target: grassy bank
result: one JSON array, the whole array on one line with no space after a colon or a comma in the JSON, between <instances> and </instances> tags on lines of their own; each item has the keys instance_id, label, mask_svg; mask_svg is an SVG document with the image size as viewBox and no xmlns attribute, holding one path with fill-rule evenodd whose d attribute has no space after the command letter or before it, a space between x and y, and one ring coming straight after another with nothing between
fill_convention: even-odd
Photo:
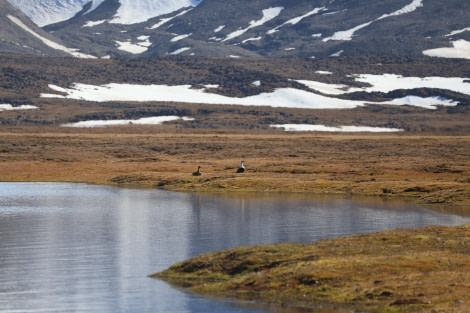
<instances>
[{"instance_id":1,"label":"grassy bank","mask_svg":"<svg viewBox=\"0 0 470 313\"><path fill-rule=\"evenodd\" d=\"M211 131L192 133L167 127L130 127L83 130L56 128L37 128L33 127L0 129L0 160L2 181L45 181L80 182L126 186L138 186L188 192L202 191L221 192L296 192L341 195L361 195L387 197L408 197L422 203L438 203L470 206L470 136L450 136L389 134L385 135L363 134L326 134L310 133L294 134L277 131L241 132L231 133ZM246 171L242 175L235 172L241 159L245 160ZM202 176L194 177L190 174L202 165Z\"/></svg>"},{"instance_id":2,"label":"grassy bank","mask_svg":"<svg viewBox=\"0 0 470 313\"><path fill-rule=\"evenodd\" d=\"M372 312L470 312L470 225L457 227L428 227L421 229L394 230L320 241L312 244L286 244L244 247L202 255L175 265L163 272L154 274L153 277L162 278L197 293L218 297L230 297L309 307L323 306Z\"/></svg>"}]
</instances>

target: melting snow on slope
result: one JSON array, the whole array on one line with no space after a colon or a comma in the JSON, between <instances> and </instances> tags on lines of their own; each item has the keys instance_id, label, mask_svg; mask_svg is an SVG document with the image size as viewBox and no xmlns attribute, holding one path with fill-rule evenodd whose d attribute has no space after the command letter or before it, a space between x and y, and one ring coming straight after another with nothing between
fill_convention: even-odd
<instances>
[{"instance_id":1,"label":"melting snow on slope","mask_svg":"<svg viewBox=\"0 0 470 313\"><path fill-rule=\"evenodd\" d=\"M281 128L287 131L309 131L332 132L398 132L403 131L402 129L392 128L373 127L359 126L341 126L335 127L322 125L300 124L282 124L278 125L271 125L271 127L276 128Z\"/></svg>"},{"instance_id":2,"label":"melting snow on slope","mask_svg":"<svg viewBox=\"0 0 470 313\"><path fill-rule=\"evenodd\" d=\"M227 36L223 41L227 41L237 37L241 35L250 29L258 26L262 25L268 21L273 19L279 15L284 8L285 7L274 7L276 8L271 8L263 10L262 13L263 13L263 17L259 20L255 21L255 20L251 21L249 26L248 27L244 29L240 29L229 34Z\"/></svg>"},{"instance_id":3,"label":"melting snow on slope","mask_svg":"<svg viewBox=\"0 0 470 313\"><path fill-rule=\"evenodd\" d=\"M356 75L356 80L362 82L371 84L373 87L365 87L364 91L369 92L373 92L377 91L382 92L388 92L399 89L430 88L449 90L462 93L470 96L470 84L465 82L466 78L452 77L406 77L394 74L375 75L369 74Z\"/></svg>"},{"instance_id":4,"label":"melting snow on slope","mask_svg":"<svg viewBox=\"0 0 470 313\"><path fill-rule=\"evenodd\" d=\"M210 93L206 93L204 89L195 89L188 85L174 86L158 85L109 84L101 86L82 84L76 84L69 88L65 89L52 85L48 86L54 90L66 94L65 96L57 94L42 94L41 97L55 98L76 99L101 102L112 101L152 101L213 104L282 107L307 108L355 108L353 107L364 105L364 102L339 99L332 98L319 95L309 92L292 88L280 88L271 93L262 93L257 95L241 98L231 97Z\"/></svg>"},{"instance_id":5,"label":"melting snow on slope","mask_svg":"<svg viewBox=\"0 0 470 313\"><path fill-rule=\"evenodd\" d=\"M242 98L224 96L212 93L206 93L204 89L195 89L188 85L174 86L156 85L109 84L100 86L81 84L76 84L66 89L51 84L49 88L67 95L51 94L42 94L41 97L75 99L100 102L113 101L153 101L234 105L283 107L317 109L353 108L371 103L379 105L385 104L394 105L412 105L435 110L436 105L455 106L457 102L447 99L436 97L423 98L411 96L384 102L377 102L339 99L293 88L280 88L270 93L263 93ZM387 92L392 90L424 87L447 89L470 94L470 86L461 78L442 78L438 77L422 78L410 78L393 75L358 75L356 80L369 83L373 86L362 89L339 85L315 84L311 83L310 86L325 93L338 94L354 91L364 91L371 92L376 91Z\"/></svg>"},{"instance_id":6,"label":"melting snow on slope","mask_svg":"<svg viewBox=\"0 0 470 313\"><path fill-rule=\"evenodd\" d=\"M192 8L190 9L181 11L181 12L171 17L165 18L160 19L159 22L150 27L150 29L156 29L160 27L173 19L179 16L183 15L192 10Z\"/></svg>"},{"instance_id":7,"label":"melting snow on slope","mask_svg":"<svg viewBox=\"0 0 470 313\"><path fill-rule=\"evenodd\" d=\"M355 75L355 80L364 83L370 84L371 86L362 88L352 87L345 85L320 83L315 81L299 80L296 81L312 89L325 94L333 95L337 95L355 92L388 92L401 89L430 88L449 90L465 94L470 96L470 84L465 82L466 78L452 77L449 78L445 77L405 77L400 75L392 74L375 75L371 74L361 74L359 75Z\"/></svg>"},{"instance_id":8,"label":"melting snow on slope","mask_svg":"<svg viewBox=\"0 0 470 313\"><path fill-rule=\"evenodd\" d=\"M448 37L453 36L457 34L464 33L462 32L470 31L470 27L469 27L462 29L454 31L453 31L450 33L445 35L445 37Z\"/></svg>"},{"instance_id":9,"label":"melting snow on slope","mask_svg":"<svg viewBox=\"0 0 470 313\"><path fill-rule=\"evenodd\" d=\"M7 0L29 17L40 27L70 19L83 9L83 6L90 2L90 0L64 0L60 1L54 0L43 0L39 1L23 0ZM92 5L89 12L97 8L104 0L93 0Z\"/></svg>"},{"instance_id":10,"label":"melting snow on slope","mask_svg":"<svg viewBox=\"0 0 470 313\"><path fill-rule=\"evenodd\" d=\"M203 0L118 0L121 4L117 13L111 23L124 24L132 24L144 22L154 17L171 13L186 7L194 7L200 4Z\"/></svg>"},{"instance_id":11,"label":"melting snow on slope","mask_svg":"<svg viewBox=\"0 0 470 313\"><path fill-rule=\"evenodd\" d=\"M309 17L309 16L317 14L322 11L327 9L324 7L320 7L322 8L316 8L313 10L303 15L292 19L287 21L281 25L273 29L268 31L267 34L271 34L277 32L279 28L280 28L288 24L294 25L298 23L305 18Z\"/></svg>"},{"instance_id":12,"label":"melting snow on slope","mask_svg":"<svg viewBox=\"0 0 470 313\"><path fill-rule=\"evenodd\" d=\"M348 30L335 32L332 36L323 39L323 43L331 40L341 40L345 41L352 40L355 32L370 25L371 24L376 21L393 16L395 16L410 13L414 11L418 8L423 6L422 0L413 0L410 4L406 6L401 9L396 11L389 14L385 14L378 18L374 20L357 26L353 28Z\"/></svg>"},{"instance_id":13,"label":"melting snow on slope","mask_svg":"<svg viewBox=\"0 0 470 313\"><path fill-rule=\"evenodd\" d=\"M423 54L434 57L455 58L461 58L470 59L470 42L463 40L452 41L453 47L447 47L443 48L431 49L423 51Z\"/></svg>"},{"instance_id":14,"label":"melting snow on slope","mask_svg":"<svg viewBox=\"0 0 470 313\"><path fill-rule=\"evenodd\" d=\"M106 22L106 20L101 20L99 21L88 21L81 27L92 27L102 24Z\"/></svg>"},{"instance_id":15,"label":"melting snow on slope","mask_svg":"<svg viewBox=\"0 0 470 313\"><path fill-rule=\"evenodd\" d=\"M179 49L178 49L171 52L169 52L166 54L173 55L177 55L183 52L187 51L191 49L191 47L184 47Z\"/></svg>"},{"instance_id":16,"label":"melting snow on slope","mask_svg":"<svg viewBox=\"0 0 470 313\"><path fill-rule=\"evenodd\" d=\"M130 40L123 42L119 41L115 41L118 46L118 49L124 51L134 54L139 54L147 51L149 46L152 44L149 39L149 36L141 36L137 38L140 41L136 43L132 43Z\"/></svg>"},{"instance_id":17,"label":"melting snow on slope","mask_svg":"<svg viewBox=\"0 0 470 313\"><path fill-rule=\"evenodd\" d=\"M378 18L377 20L384 19L382 18L387 18L392 16L396 16L410 13L414 11L418 8L423 6L422 0L412 0L414 1L410 4L406 6L401 9L389 14L385 14Z\"/></svg>"},{"instance_id":18,"label":"melting snow on slope","mask_svg":"<svg viewBox=\"0 0 470 313\"><path fill-rule=\"evenodd\" d=\"M374 22L372 21L357 26L351 29L344 31L340 31L336 32L331 36L323 39L323 43L331 40L341 40L345 41L352 40L353 37L355 32L370 25L370 24Z\"/></svg>"},{"instance_id":19,"label":"melting snow on slope","mask_svg":"<svg viewBox=\"0 0 470 313\"><path fill-rule=\"evenodd\" d=\"M232 105L283 107L317 109L330 109L353 108L367 104L386 105L407 105L420 107L428 109L435 109L437 105L450 106L456 106L458 102L439 97L431 97L425 98L414 96L408 96L383 102L376 102L340 99L293 88L280 88L270 93L261 93L257 95L241 98L231 97L205 92L207 88L218 88L218 85L208 85L200 89L195 89L188 85L172 86L158 85L109 84L100 86L81 84L75 84L70 88L64 88L53 85L48 86L53 90L62 94L42 94L40 97L66 99L72 99L101 102L112 101L151 101ZM470 84L464 82L465 78L453 78L431 77L420 78L414 77L405 77L390 74L380 75L356 75L356 80L371 84L370 87L361 88L301 80L297 81L325 94L337 95L355 91L363 91L370 92L377 91L386 92L398 89L423 88L439 88L457 91L470 95ZM272 127L284 128L289 131L322 131L345 132L389 132L402 131L401 129L354 126L331 127L322 125L272 125ZM157 124L161 122L159 117L136 120L99 121L85 121L69 125L71 127L92 127L113 125L142 124ZM257 86L261 85L260 81L252 82Z\"/></svg>"},{"instance_id":20,"label":"melting snow on slope","mask_svg":"<svg viewBox=\"0 0 470 313\"><path fill-rule=\"evenodd\" d=\"M77 51L79 50L75 49L68 48L55 42L44 37L43 37L32 30L22 22L22 21L15 17L10 15L6 15L10 20L29 33L40 40L46 45L54 49L63 51L69 54L79 58L96 58L96 57L78 52Z\"/></svg>"},{"instance_id":21,"label":"melting snow on slope","mask_svg":"<svg viewBox=\"0 0 470 313\"><path fill-rule=\"evenodd\" d=\"M158 125L167 122L181 120L187 121L189 120L193 120L192 118L173 116L157 116L155 117L150 117L142 118L134 120L129 119L113 120L96 120L82 121L74 123L65 124L61 126L68 127L81 127L85 128L100 127L110 126L131 125Z\"/></svg>"},{"instance_id":22,"label":"melting snow on slope","mask_svg":"<svg viewBox=\"0 0 470 313\"><path fill-rule=\"evenodd\" d=\"M10 104L0 104L0 111L6 111L21 110L38 109L38 107L30 105L27 105L13 106Z\"/></svg>"},{"instance_id":23,"label":"melting snow on slope","mask_svg":"<svg viewBox=\"0 0 470 313\"><path fill-rule=\"evenodd\" d=\"M186 38L192 35L192 33L190 33L188 34L178 35L174 37L169 41L173 42L176 42Z\"/></svg>"}]
</instances>

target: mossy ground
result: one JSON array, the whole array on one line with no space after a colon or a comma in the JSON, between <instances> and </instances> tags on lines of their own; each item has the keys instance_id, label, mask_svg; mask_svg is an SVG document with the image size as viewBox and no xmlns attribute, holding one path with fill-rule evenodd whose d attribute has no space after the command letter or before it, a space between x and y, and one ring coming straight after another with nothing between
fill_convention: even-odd
<instances>
[{"instance_id":1,"label":"mossy ground","mask_svg":"<svg viewBox=\"0 0 470 313\"><path fill-rule=\"evenodd\" d=\"M202 255L181 263L176 264L167 270L152 276L162 278L192 291L210 296L218 296L253 299L275 303L315 307L326 304L337 308L361 310L371 312L470 312L470 225L455 227L428 227L420 229L404 229L324 240L310 244L285 244L244 247Z\"/></svg>"}]
</instances>

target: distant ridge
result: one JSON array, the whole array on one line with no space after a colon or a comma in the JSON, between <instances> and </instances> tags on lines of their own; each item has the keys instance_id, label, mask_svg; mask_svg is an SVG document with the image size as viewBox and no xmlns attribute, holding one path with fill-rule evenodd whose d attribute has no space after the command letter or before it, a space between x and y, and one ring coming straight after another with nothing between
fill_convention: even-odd
<instances>
[{"instance_id":1,"label":"distant ridge","mask_svg":"<svg viewBox=\"0 0 470 313\"><path fill-rule=\"evenodd\" d=\"M26 21L25 13L34 21L39 21L44 31L67 47L76 49L85 56L104 57L142 57L176 55L230 57L287 57L308 58L364 55L387 56L420 56L424 54L440 57L470 58L470 2L458 0L441 1L437 0L300 0L296 1L280 0L236 0L228 2L213 0L104 0L90 2L81 0L61 8L58 1L51 0L47 8L40 0L0 0L2 11ZM22 30L12 26L4 13L0 18L0 24L3 35L0 44L0 51L31 54L64 55L59 51L55 51L38 45L31 49L32 39L28 40ZM14 41L19 47L12 48ZM48 25L48 20L57 22Z\"/></svg>"}]
</instances>

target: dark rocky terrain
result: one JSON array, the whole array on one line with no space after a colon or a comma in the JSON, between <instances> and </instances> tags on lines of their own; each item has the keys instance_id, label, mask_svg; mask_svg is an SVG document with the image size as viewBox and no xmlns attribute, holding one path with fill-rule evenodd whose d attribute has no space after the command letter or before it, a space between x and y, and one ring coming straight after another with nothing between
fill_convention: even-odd
<instances>
[{"instance_id":1,"label":"dark rocky terrain","mask_svg":"<svg viewBox=\"0 0 470 313\"><path fill-rule=\"evenodd\" d=\"M5 125L57 125L84 120L134 119L144 117L167 115L189 116L197 119L174 126L183 128L229 130L269 129L272 124L296 123L390 127L398 127L410 132L468 134L470 130L469 114L470 102L468 95L441 89L422 88L407 90L395 90L391 92L357 92L341 96L348 99L360 99L370 101L386 100L409 95L443 97L460 102L457 106L442 107L432 110L409 106L370 105L353 109L304 109L163 102L141 102L123 101L101 102L47 98L40 97L41 93L50 93L49 84L67 88L77 82L95 85L101 85L110 83L188 85L198 88L206 84L217 84L219 88L209 89L212 92L232 97L242 97L267 92L283 87L307 88L291 79L317 80L326 83L358 85L350 75L360 73L378 74L391 73L412 76L470 77L469 61L457 59L371 57L310 59L260 59L202 58L178 56L163 58L152 58L101 60L88 60L73 58L59 58L12 55L2 54L0 58L0 103L7 103L14 106L25 105L36 105L39 110L2 111L0 115L0 124ZM322 75L316 71L331 71L331 75ZM251 84L255 80L262 80L262 84L258 86Z\"/></svg>"},{"instance_id":2,"label":"dark rocky terrain","mask_svg":"<svg viewBox=\"0 0 470 313\"><path fill-rule=\"evenodd\" d=\"M241 0L226 2L215 0L205 0L185 14L176 16L186 9L150 19L145 22L127 25L106 22L112 18L119 7L118 0L106 0L95 10L86 14L79 13L72 19L43 27L45 31L67 46L98 57L138 57L163 56L183 48L182 55L208 56L273 57L325 57L338 53L344 56L370 55L375 56L421 56L423 50L452 46L452 41L463 39L470 41L470 31L465 31L449 36L452 32L469 28L470 2L457 0L442 1L438 0L423 0L420 6L404 13L400 11L418 2L410 0L364 0L360 1L340 0L300 0L296 1L278 0ZM0 51L52 55L62 53L43 46L5 18L5 13L20 16L23 21L31 26L20 12L10 13L13 9L6 0L0 0L1 15L0 20ZM147 36L151 44L146 51L135 54L120 50L117 41L138 45L142 42L140 36ZM347 31L358 28L350 40L327 40L336 33ZM254 26L253 22L263 20L263 11L283 7L282 11L276 16ZM103 21L92 27L82 27L89 21ZM230 34L240 30L247 30L233 39ZM153 28L165 18L173 18L159 27ZM35 26L35 32L45 33ZM178 35L186 37L175 40Z\"/></svg>"}]
</instances>

